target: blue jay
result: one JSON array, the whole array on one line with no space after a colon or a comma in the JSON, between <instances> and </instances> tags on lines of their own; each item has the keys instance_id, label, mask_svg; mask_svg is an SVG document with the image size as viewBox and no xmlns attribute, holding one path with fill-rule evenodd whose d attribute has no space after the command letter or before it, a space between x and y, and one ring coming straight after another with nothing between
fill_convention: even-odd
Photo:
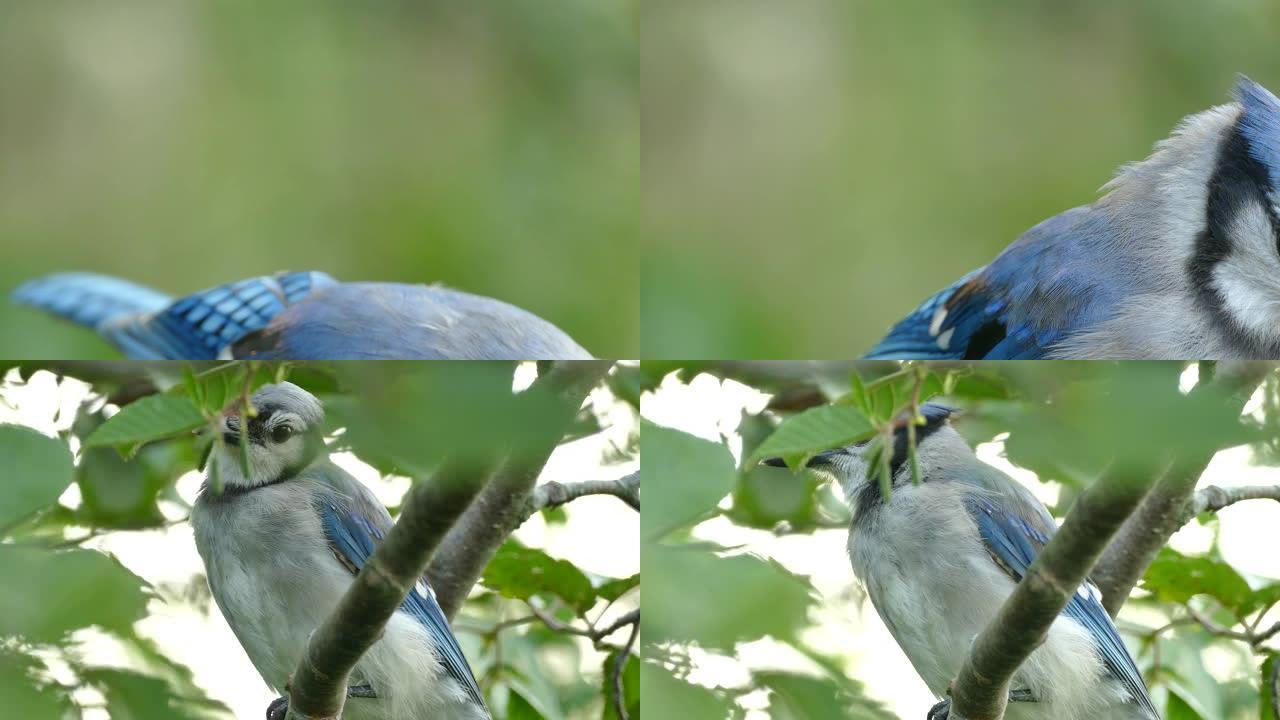
<instances>
[{"instance_id":1,"label":"blue jay","mask_svg":"<svg viewBox=\"0 0 1280 720\"><path fill-rule=\"evenodd\" d=\"M840 483L854 511L847 545L852 565L882 620L931 691L942 698L961 666L974 638L985 628L1057 527L1044 506L1023 486L977 458L949 421L950 409L935 403L921 407L926 424L917 428L917 457L923 483L914 484L907 460L906 428L897 429L891 459L892 494L886 503L876 476L869 477L865 442L821 453L810 459L809 468ZM1052 625L1045 643L1032 653L1013 678L1006 719L1015 720L1155 720L1158 716L1139 672L1100 600L1098 589L1086 581ZM929 718L946 718L950 705L945 701L935 707ZM780 466L778 458L764 462Z\"/></svg>"},{"instance_id":2,"label":"blue jay","mask_svg":"<svg viewBox=\"0 0 1280 720\"><path fill-rule=\"evenodd\" d=\"M175 300L159 292L116 278L86 273L55 274L30 281L13 292L14 301L40 308L95 330L131 358L205 360L228 358L316 360L359 359L586 359L591 355L556 326L526 311L500 301L434 286L381 283L341 283L321 272L294 272L254 278L223 285Z\"/></svg>"},{"instance_id":3,"label":"blue jay","mask_svg":"<svg viewBox=\"0 0 1280 720\"><path fill-rule=\"evenodd\" d=\"M1093 205L1071 209L1031 228L991 262L933 296L893 328L866 357L876 359L1103 359L1280 358L1280 219L1280 100L1259 85L1241 76L1235 90L1236 101L1187 118L1143 161L1125 166Z\"/></svg>"},{"instance_id":4,"label":"blue jay","mask_svg":"<svg viewBox=\"0 0 1280 720\"><path fill-rule=\"evenodd\" d=\"M242 469L240 442L242 419L234 414L223 419L223 442L215 444L207 463L215 468L223 488L219 494L207 480L190 514L196 541L215 601L262 678L278 693L286 687L310 636L328 616L393 522L385 508L364 485L329 461L322 435L325 414L316 397L288 382L261 387L250 400L257 413L246 421L248 475ZM486 720L490 717L475 678L425 577L389 620L383 637L364 655L354 669L344 718L355 720ZM283 697L272 705L268 717L283 717L287 704Z\"/></svg>"}]
</instances>

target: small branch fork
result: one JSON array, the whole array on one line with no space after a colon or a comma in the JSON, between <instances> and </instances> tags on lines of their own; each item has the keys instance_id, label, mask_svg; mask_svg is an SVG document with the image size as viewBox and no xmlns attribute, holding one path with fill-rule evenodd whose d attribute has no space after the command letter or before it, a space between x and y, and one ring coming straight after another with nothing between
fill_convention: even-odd
<instances>
[{"instance_id":1,"label":"small branch fork","mask_svg":"<svg viewBox=\"0 0 1280 720\"><path fill-rule=\"evenodd\" d=\"M636 511L640 511L640 483L638 470L615 480L596 480L573 483L563 483L552 481L539 485L531 496L528 510L530 515L537 511L557 507L584 496L591 495L606 494L615 496Z\"/></svg>"}]
</instances>

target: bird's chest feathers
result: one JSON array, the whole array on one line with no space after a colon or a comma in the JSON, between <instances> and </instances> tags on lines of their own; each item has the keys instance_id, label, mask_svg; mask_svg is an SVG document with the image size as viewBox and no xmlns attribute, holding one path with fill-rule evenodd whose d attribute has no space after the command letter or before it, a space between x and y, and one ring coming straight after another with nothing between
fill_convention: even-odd
<instances>
[{"instance_id":1,"label":"bird's chest feathers","mask_svg":"<svg viewBox=\"0 0 1280 720\"><path fill-rule=\"evenodd\" d=\"M955 486L947 483L926 483L895 488L891 500L866 517L862 524L856 518L849 539L849 551L854 572L865 585L875 608L918 671L935 692L945 688L974 636L982 629L1014 585L990 560Z\"/></svg>"},{"instance_id":2,"label":"bird's chest feathers","mask_svg":"<svg viewBox=\"0 0 1280 720\"><path fill-rule=\"evenodd\" d=\"M267 681L279 688L295 665L308 636L327 616L352 580L350 574L336 562L328 548L318 516L307 509L307 499L283 486L257 489L248 496L215 502L206 512L205 522L197 524L197 543L206 565L210 586L217 603L255 665Z\"/></svg>"}]
</instances>

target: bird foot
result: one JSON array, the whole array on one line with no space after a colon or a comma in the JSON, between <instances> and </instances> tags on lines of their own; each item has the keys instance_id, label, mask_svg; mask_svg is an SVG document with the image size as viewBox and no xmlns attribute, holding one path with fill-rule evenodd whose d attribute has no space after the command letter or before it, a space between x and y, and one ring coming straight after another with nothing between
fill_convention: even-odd
<instances>
[{"instance_id":1,"label":"bird foot","mask_svg":"<svg viewBox=\"0 0 1280 720\"><path fill-rule=\"evenodd\" d=\"M266 711L266 720L284 720L288 712L289 704L288 696L281 696L272 702L268 707Z\"/></svg>"},{"instance_id":2,"label":"bird foot","mask_svg":"<svg viewBox=\"0 0 1280 720\"><path fill-rule=\"evenodd\" d=\"M951 706L951 699L944 699L931 708L926 720L948 720ZM1018 689L1009 692L1008 699L1011 702L1036 702L1035 698L1030 689Z\"/></svg>"},{"instance_id":3,"label":"bird foot","mask_svg":"<svg viewBox=\"0 0 1280 720\"><path fill-rule=\"evenodd\" d=\"M287 715L289 706L289 700L287 696L281 696L272 702L266 710L266 720L284 720ZM347 690L347 697L374 698L378 697L372 686L368 684L349 686Z\"/></svg>"}]
</instances>

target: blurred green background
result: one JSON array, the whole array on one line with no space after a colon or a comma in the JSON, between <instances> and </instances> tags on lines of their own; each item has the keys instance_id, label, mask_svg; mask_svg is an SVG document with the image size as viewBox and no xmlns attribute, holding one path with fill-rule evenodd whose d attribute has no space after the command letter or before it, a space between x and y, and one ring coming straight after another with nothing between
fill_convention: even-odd
<instances>
[{"instance_id":1,"label":"blurred green background","mask_svg":"<svg viewBox=\"0 0 1280 720\"><path fill-rule=\"evenodd\" d=\"M936 2L856 0L647 0L642 13L641 54L646 242L641 274L644 354L650 358L831 357L859 356L924 298L985 263L1035 222L1091 200L1120 164L1141 159L1184 116L1227 101L1237 72L1280 92L1280 54L1276 50L1280 5L1269 0L1168 1L1046 0Z\"/></svg>"},{"instance_id":2,"label":"blurred green background","mask_svg":"<svg viewBox=\"0 0 1280 720\"><path fill-rule=\"evenodd\" d=\"M25 0L0 6L0 296L32 276L59 270L89 270L120 275L177 294L281 269L323 269L342 279L440 283L509 301L553 321L600 358L639 356L638 217L639 143L635 9L633 0L496 0L482 3L121 0L113 3ZM0 300L0 332L6 357L119 357L92 334Z\"/></svg>"}]
</instances>

